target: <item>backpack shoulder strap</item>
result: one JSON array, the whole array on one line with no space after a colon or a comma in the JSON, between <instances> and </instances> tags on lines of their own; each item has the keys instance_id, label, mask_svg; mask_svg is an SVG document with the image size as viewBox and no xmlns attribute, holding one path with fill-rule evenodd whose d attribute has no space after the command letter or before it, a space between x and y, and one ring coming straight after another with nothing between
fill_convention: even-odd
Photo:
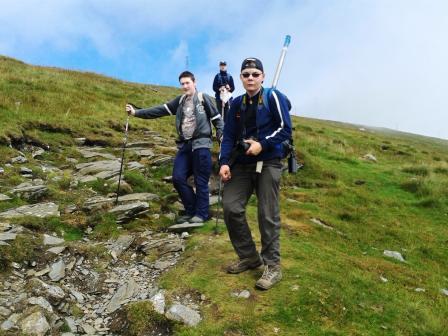
<instances>
[{"instance_id":1,"label":"backpack shoulder strap","mask_svg":"<svg viewBox=\"0 0 448 336\"><path fill-rule=\"evenodd\" d=\"M181 105L185 99L186 95L187 94L183 94L180 99L179 101L179 105Z\"/></svg>"},{"instance_id":2,"label":"backpack shoulder strap","mask_svg":"<svg viewBox=\"0 0 448 336\"><path fill-rule=\"evenodd\" d=\"M263 104L269 111L269 100L272 94L272 88L264 88L263 90L262 97Z\"/></svg>"},{"instance_id":3,"label":"backpack shoulder strap","mask_svg":"<svg viewBox=\"0 0 448 336\"><path fill-rule=\"evenodd\" d=\"M208 118L211 119L211 113L204 103L205 99L204 101L204 96L203 92L198 92L198 99L201 105L203 106Z\"/></svg>"},{"instance_id":4,"label":"backpack shoulder strap","mask_svg":"<svg viewBox=\"0 0 448 336\"><path fill-rule=\"evenodd\" d=\"M199 101L203 106L204 102L203 92L198 92L198 97Z\"/></svg>"}]
</instances>

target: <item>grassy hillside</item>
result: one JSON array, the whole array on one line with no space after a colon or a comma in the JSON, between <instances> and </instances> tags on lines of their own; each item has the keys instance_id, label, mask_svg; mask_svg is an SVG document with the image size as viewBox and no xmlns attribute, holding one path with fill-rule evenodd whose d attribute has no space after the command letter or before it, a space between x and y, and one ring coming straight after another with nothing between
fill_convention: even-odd
<instances>
[{"instance_id":1,"label":"grassy hillside","mask_svg":"<svg viewBox=\"0 0 448 336\"><path fill-rule=\"evenodd\" d=\"M376 129L361 130L356 126L333 122L294 117L294 135L299 159L304 165L297 175L283 175L281 198L282 231L281 244L284 279L274 288L264 293L253 288L262 271L257 270L237 275L227 275L223 269L235 256L223 224L219 223L219 235L213 233L215 223L211 221L191 237L182 262L164 277L161 284L172 297L178 294L206 295L200 308L205 320L196 328L175 326L178 335L448 335L448 297L440 291L448 285L448 141ZM16 153L6 144L27 141L44 144L69 152L74 143L73 137L87 137L91 142L117 145L121 140L125 101L143 105L161 103L179 93L176 89L128 83L93 74L30 66L8 58L0 58L0 167ZM171 145L174 134L171 118L150 121L132 120L131 140L135 140L140 127L153 128L165 136ZM249 221L257 240L256 201L253 197L248 210ZM399 251L407 262L400 262L383 255L384 250ZM246 289L252 293L249 299L235 298L231 294ZM12 184L8 176L0 177L3 186ZM376 162L363 158L367 153L376 156Z\"/></svg>"}]
</instances>

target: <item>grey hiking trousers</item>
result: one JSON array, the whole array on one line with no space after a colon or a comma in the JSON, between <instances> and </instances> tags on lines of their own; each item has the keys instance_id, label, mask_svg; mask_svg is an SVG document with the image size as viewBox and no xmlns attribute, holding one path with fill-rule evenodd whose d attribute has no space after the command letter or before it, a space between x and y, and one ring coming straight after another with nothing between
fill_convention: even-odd
<instances>
[{"instance_id":1,"label":"grey hiking trousers","mask_svg":"<svg viewBox=\"0 0 448 336\"><path fill-rule=\"evenodd\" d=\"M223 191L223 202L224 218L228 231L230 239L235 250L240 259L253 257L257 255L256 245L253 240L251 232L246 219L246 206L251 195L255 191L258 201L258 223L261 236L261 257L266 265L275 265L280 263L279 239L280 230L279 190L282 165L279 159L264 161L261 173L255 172L256 164L236 164L231 170L231 179L225 183Z\"/></svg>"}]
</instances>

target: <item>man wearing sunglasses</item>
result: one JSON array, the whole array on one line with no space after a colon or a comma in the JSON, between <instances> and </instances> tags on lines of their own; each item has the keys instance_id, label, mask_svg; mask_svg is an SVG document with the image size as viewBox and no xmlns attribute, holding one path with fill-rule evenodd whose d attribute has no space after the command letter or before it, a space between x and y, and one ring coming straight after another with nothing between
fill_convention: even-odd
<instances>
[{"instance_id":1,"label":"man wearing sunglasses","mask_svg":"<svg viewBox=\"0 0 448 336\"><path fill-rule=\"evenodd\" d=\"M176 128L178 135L177 143L178 151L174 160L172 182L180 197L185 209L185 215L179 217L176 222L181 223L187 222L199 225L209 218L209 190L208 183L212 168L212 164L210 148L212 147L212 135L211 122L216 129L216 139L222 138L223 121L214 104L211 97L196 90L196 83L194 75L188 71L184 71L179 76L179 82L184 93L165 104L140 110L131 104L126 105L127 113L136 117L150 119L174 115ZM194 176L195 190L186 182L190 175Z\"/></svg>"},{"instance_id":2,"label":"man wearing sunglasses","mask_svg":"<svg viewBox=\"0 0 448 336\"><path fill-rule=\"evenodd\" d=\"M264 264L264 273L256 283L256 287L260 289L269 289L282 278L280 263L279 238L280 230L279 190L282 167L281 159L283 154L282 142L290 138L291 134L291 124L287 97L277 90L265 89L261 86L265 78L262 62L255 58L247 58L242 62L240 78L247 93L234 99L227 114L220 154L220 176L225 183L223 193L223 200L224 218L232 244L239 258L236 262L227 267L227 272L234 274L257 268ZM248 201L254 190L258 200L258 224L261 236L261 252L258 253L246 218L245 211Z\"/></svg>"}]
</instances>

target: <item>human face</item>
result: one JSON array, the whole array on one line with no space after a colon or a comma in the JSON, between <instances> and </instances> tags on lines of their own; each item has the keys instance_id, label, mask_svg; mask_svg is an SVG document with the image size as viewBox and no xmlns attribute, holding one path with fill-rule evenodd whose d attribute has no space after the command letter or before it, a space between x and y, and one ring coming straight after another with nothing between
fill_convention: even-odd
<instances>
[{"instance_id":1,"label":"human face","mask_svg":"<svg viewBox=\"0 0 448 336\"><path fill-rule=\"evenodd\" d=\"M259 89L260 90L265 77L264 73L257 69L244 69L242 73L240 74L240 78L246 91L249 95L249 96L253 96L258 93Z\"/></svg>"},{"instance_id":2,"label":"human face","mask_svg":"<svg viewBox=\"0 0 448 336\"><path fill-rule=\"evenodd\" d=\"M195 82L193 82L191 78L187 77L182 77L180 80L180 84L183 91L186 95L191 96L195 93L196 89L196 85Z\"/></svg>"},{"instance_id":3,"label":"human face","mask_svg":"<svg viewBox=\"0 0 448 336\"><path fill-rule=\"evenodd\" d=\"M220 71L226 71L227 67L226 65L220 65Z\"/></svg>"}]
</instances>

